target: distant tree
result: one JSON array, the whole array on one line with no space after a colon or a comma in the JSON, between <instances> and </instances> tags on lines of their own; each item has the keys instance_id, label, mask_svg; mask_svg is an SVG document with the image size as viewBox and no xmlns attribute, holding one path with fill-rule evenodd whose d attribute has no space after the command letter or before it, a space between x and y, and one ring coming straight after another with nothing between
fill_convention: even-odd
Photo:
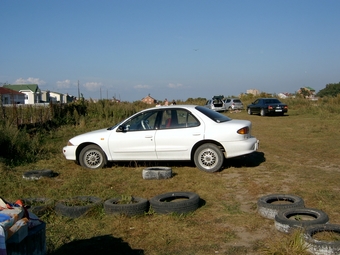
<instances>
[{"instance_id":1,"label":"distant tree","mask_svg":"<svg viewBox=\"0 0 340 255\"><path fill-rule=\"evenodd\" d=\"M301 96L302 95L305 99L306 98L312 95L312 92L309 90L305 88L300 88L299 92Z\"/></svg>"},{"instance_id":2,"label":"distant tree","mask_svg":"<svg viewBox=\"0 0 340 255\"><path fill-rule=\"evenodd\" d=\"M324 96L336 97L339 93L340 95L340 82L338 83L333 83L327 84L325 88L319 91L317 94L318 97L326 97Z\"/></svg>"}]
</instances>

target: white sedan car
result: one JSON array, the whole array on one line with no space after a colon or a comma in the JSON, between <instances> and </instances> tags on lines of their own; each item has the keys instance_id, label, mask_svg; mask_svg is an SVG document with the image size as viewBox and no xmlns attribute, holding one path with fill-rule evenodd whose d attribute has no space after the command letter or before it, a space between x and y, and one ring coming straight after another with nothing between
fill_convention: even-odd
<instances>
[{"instance_id":1,"label":"white sedan car","mask_svg":"<svg viewBox=\"0 0 340 255\"><path fill-rule=\"evenodd\" d=\"M62 149L66 159L75 161L85 168L96 169L104 167L110 161L165 161L192 160L199 169L208 172L214 172L221 169L225 158L230 158L251 153L257 150L259 141L251 135L252 122L245 120L235 120L202 106L188 105L174 105L147 109L133 115L115 126L79 135L69 140L68 144Z\"/></svg>"}]
</instances>

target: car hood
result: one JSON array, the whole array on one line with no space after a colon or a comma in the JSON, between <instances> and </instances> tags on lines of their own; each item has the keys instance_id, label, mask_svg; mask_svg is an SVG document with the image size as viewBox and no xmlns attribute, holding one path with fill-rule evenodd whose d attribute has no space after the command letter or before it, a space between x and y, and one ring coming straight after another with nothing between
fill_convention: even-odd
<instances>
[{"instance_id":1,"label":"car hood","mask_svg":"<svg viewBox=\"0 0 340 255\"><path fill-rule=\"evenodd\" d=\"M69 140L73 145L79 145L80 143L89 142L93 142L97 144L104 138L105 140L111 133L113 131L106 128L105 129L101 129L85 133L74 137Z\"/></svg>"}]
</instances>

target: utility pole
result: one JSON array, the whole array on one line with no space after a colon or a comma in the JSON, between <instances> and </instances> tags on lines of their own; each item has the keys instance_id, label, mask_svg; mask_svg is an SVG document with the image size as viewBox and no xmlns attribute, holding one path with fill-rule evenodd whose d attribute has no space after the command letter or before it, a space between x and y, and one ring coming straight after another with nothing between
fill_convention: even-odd
<instances>
[{"instance_id":1,"label":"utility pole","mask_svg":"<svg viewBox=\"0 0 340 255\"><path fill-rule=\"evenodd\" d=\"M78 100L80 100L80 94L79 83L79 79L78 81Z\"/></svg>"}]
</instances>

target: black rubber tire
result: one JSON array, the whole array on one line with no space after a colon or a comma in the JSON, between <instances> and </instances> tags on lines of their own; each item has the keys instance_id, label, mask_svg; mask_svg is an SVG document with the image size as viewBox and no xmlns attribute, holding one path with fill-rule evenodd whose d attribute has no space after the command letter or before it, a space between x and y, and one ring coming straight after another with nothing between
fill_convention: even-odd
<instances>
[{"instance_id":1,"label":"black rubber tire","mask_svg":"<svg viewBox=\"0 0 340 255\"><path fill-rule=\"evenodd\" d=\"M270 219L274 219L279 210L281 210L291 208L304 208L304 201L301 197L293 195L285 194L272 194L261 197L258 201L257 204L257 208L258 212L262 217ZM287 203L281 204L274 204L274 202L281 202L279 201L283 202L287 201Z\"/></svg>"},{"instance_id":2,"label":"black rubber tire","mask_svg":"<svg viewBox=\"0 0 340 255\"><path fill-rule=\"evenodd\" d=\"M150 167L143 169L142 174L143 179L167 179L172 177L172 168L170 167Z\"/></svg>"},{"instance_id":3,"label":"black rubber tire","mask_svg":"<svg viewBox=\"0 0 340 255\"><path fill-rule=\"evenodd\" d=\"M38 198L28 198L22 199L22 201L26 207L28 211L29 211L38 216L41 217L45 214L49 212L53 211L54 206L54 202L52 199L40 197Z\"/></svg>"},{"instance_id":4,"label":"black rubber tire","mask_svg":"<svg viewBox=\"0 0 340 255\"><path fill-rule=\"evenodd\" d=\"M43 170L34 170L28 171L23 174L23 178L25 179L32 180L38 180L43 177L52 177L56 176L56 172L55 174L52 170L45 169Z\"/></svg>"},{"instance_id":5,"label":"black rubber tire","mask_svg":"<svg viewBox=\"0 0 340 255\"><path fill-rule=\"evenodd\" d=\"M266 115L265 111L262 107L260 111L260 116L266 116Z\"/></svg>"},{"instance_id":6,"label":"black rubber tire","mask_svg":"<svg viewBox=\"0 0 340 255\"><path fill-rule=\"evenodd\" d=\"M247 111L248 115L252 115L252 113L251 108L248 108Z\"/></svg>"},{"instance_id":7,"label":"black rubber tire","mask_svg":"<svg viewBox=\"0 0 340 255\"><path fill-rule=\"evenodd\" d=\"M313 225L306 228L304 232L304 241L307 248L307 251L312 252L310 253L318 255L329 254L340 254L340 241L323 241L315 239L313 237L316 233L323 232L332 232L338 234L340 234L340 225L332 224L316 224L318 225Z\"/></svg>"},{"instance_id":8,"label":"black rubber tire","mask_svg":"<svg viewBox=\"0 0 340 255\"><path fill-rule=\"evenodd\" d=\"M150 203L151 207L156 213L163 214L173 213L182 214L192 212L196 210L199 206L200 198L198 194L191 192L170 192L168 193L160 194L150 199Z\"/></svg>"},{"instance_id":9,"label":"black rubber tire","mask_svg":"<svg viewBox=\"0 0 340 255\"><path fill-rule=\"evenodd\" d=\"M78 196L71 198L62 200L57 202L55 206L55 210L57 214L71 218L77 218L85 214L92 209L98 206L102 206L102 199L97 197L89 196ZM68 200L69 201L75 201L73 200L85 201L89 201L90 203L86 205L82 206L71 206L67 205Z\"/></svg>"},{"instance_id":10,"label":"black rubber tire","mask_svg":"<svg viewBox=\"0 0 340 255\"><path fill-rule=\"evenodd\" d=\"M144 215L149 209L149 202L147 199L138 197L132 197L134 202L135 203L127 204L119 204L120 198L115 198L109 199L104 202L104 210L106 214L117 214L124 215L132 217L130 216Z\"/></svg>"},{"instance_id":11,"label":"black rubber tire","mask_svg":"<svg viewBox=\"0 0 340 255\"><path fill-rule=\"evenodd\" d=\"M104 167L107 163L107 159L106 155L100 147L96 145L88 145L82 149L79 155L79 162L82 167L92 169L99 169Z\"/></svg>"},{"instance_id":12,"label":"black rubber tire","mask_svg":"<svg viewBox=\"0 0 340 255\"><path fill-rule=\"evenodd\" d=\"M293 230L297 228L305 228L312 225L319 224L324 224L328 223L329 219L328 215L324 212L320 210L312 208L288 208L290 209L280 210L275 217L275 228L280 231L285 233L289 233ZM294 216L309 216L313 218L314 219L308 220L298 220L292 219L290 218Z\"/></svg>"},{"instance_id":13,"label":"black rubber tire","mask_svg":"<svg viewBox=\"0 0 340 255\"><path fill-rule=\"evenodd\" d=\"M194 162L197 168L198 168L203 171L211 173L215 172L220 170L223 165L225 157L224 157L223 153L220 148L216 145L211 143L207 143L203 144L197 148L194 154Z\"/></svg>"}]
</instances>

